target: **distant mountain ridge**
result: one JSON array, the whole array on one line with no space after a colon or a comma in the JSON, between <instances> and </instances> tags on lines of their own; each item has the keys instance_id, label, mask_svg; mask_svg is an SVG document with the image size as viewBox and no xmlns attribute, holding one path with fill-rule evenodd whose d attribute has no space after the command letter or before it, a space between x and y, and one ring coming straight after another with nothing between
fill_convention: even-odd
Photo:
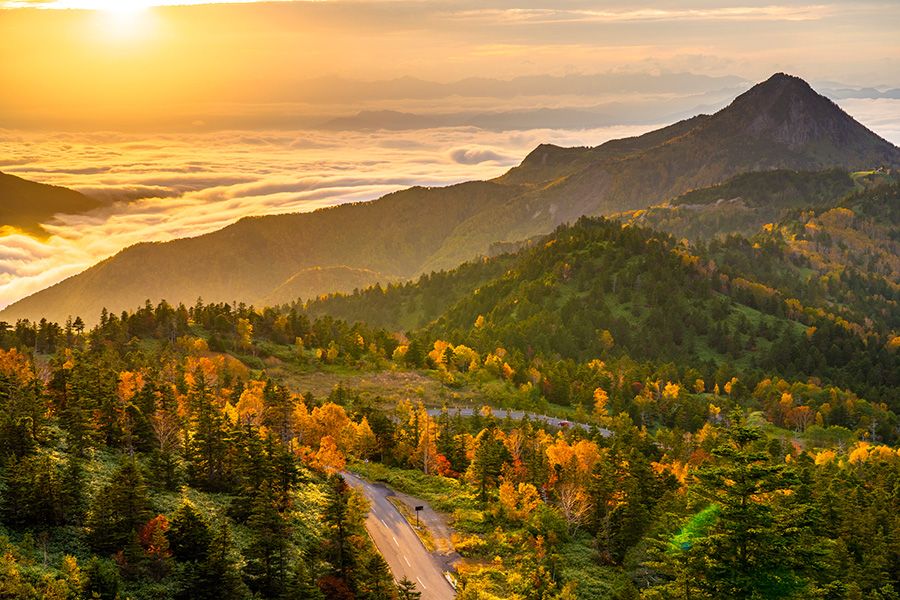
<instances>
[{"instance_id":1,"label":"distant mountain ridge","mask_svg":"<svg viewBox=\"0 0 900 600\"><path fill-rule=\"evenodd\" d=\"M604 215L650 206L698 188L719 184L740 173L778 169L817 170L836 167L847 170L900 165L900 150L851 118L834 103L813 91L802 79L779 73L736 98L729 106L713 115L700 115L638 137L614 140L593 148L564 148L541 144L521 164L495 180L470 182L443 188L411 188L373 201L300 214L244 219L217 232L195 238L134 246L74 277L13 304L0 313L2 320L45 317L60 320L76 314L92 322L103 307L116 311L137 306L145 300L193 303L199 296L208 301L241 301L260 304L292 301L298 289L310 294L353 290L370 276L377 281L404 279L435 270L451 268L474 257L487 254L494 243L525 240L586 215Z\"/></svg>"},{"instance_id":2,"label":"distant mountain ridge","mask_svg":"<svg viewBox=\"0 0 900 600\"><path fill-rule=\"evenodd\" d=\"M57 213L75 214L89 211L103 206L103 202L67 188L33 182L13 175L0 172L0 227L9 226L39 235L46 233L40 226Z\"/></svg>"}]
</instances>

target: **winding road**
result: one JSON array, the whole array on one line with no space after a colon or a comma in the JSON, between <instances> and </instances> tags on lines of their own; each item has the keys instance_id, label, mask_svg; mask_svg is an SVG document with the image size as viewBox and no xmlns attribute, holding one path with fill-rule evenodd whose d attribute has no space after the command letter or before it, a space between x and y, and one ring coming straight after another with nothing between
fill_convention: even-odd
<instances>
[{"instance_id":1,"label":"winding road","mask_svg":"<svg viewBox=\"0 0 900 600\"><path fill-rule=\"evenodd\" d=\"M361 491L369 501L371 509L365 523L366 529L376 546L387 562L396 580L406 577L416 584L417 590L422 593L422 600L452 600L455 596L455 592L444 575L444 566L441 560L426 549L412 528L388 498L394 494L390 488L381 484L373 484L345 471L342 475L347 483Z\"/></svg>"},{"instance_id":2,"label":"winding road","mask_svg":"<svg viewBox=\"0 0 900 600\"><path fill-rule=\"evenodd\" d=\"M590 425L540 414L528 413L524 411L516 410L508 411L504 409L492 408L491 411L494 417L498 419L505 419L508 415L511 420L522 420L527 414L529 418L535 421L540 421L550 426L559 428L568 427L573 427L585 429L590 429ZM465 407L459 408L448 408L448 412L451 414L459 413L462 417L470 417L475 415L477 409ZM441 415L442 409L426 409L429 416L435 417ZM610 437L613 433L608 429L599 427L599 431L603 437Z\"/></svg>"}]
</instances>

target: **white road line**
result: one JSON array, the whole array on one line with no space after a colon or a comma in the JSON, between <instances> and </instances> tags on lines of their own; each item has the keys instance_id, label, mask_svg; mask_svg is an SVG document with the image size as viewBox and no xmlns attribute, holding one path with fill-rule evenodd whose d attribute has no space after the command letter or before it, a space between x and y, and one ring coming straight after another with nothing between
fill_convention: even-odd
<instances>
[{"instance_id":1,"label":"white road line","mask_svg":"<svg viewBox=\"0 0 900 600\"><path fill-rule=\"evenodd\" d=\"M404 560L406 561L407 565L411 567L411 564L407 557L404 554Z\"/></svg>"},{"instance_id":2,"label":"white road line","mask_svg":"<svg viewBox=\"0 0 900 600\"><path fill-rule=\"evenodd\" d=\"M399 544L396 538L392 534L392 538L396 545L399 547Z\"/></svg>"},{"instance_id":3,"label":"white road line","mask_svg":"<svg viewBox=\"0 0 900 600\"><path fill-rule=\"evenodd\" d=\"M423 590L427 589L427 588L424 583L423 583L419 577L417 577L417 580L422 587Z\"/></svg>"},{"instance_id":4,"label":"white road line","mask_svg":"<svg viewBox=\"0 0 900 600\"><path fill-rule=\"evenodd\" d=\"M386 523L383 521L385 520L379 519L384 527L386 528L388 527Z\"/></svg>"}]
</instances>

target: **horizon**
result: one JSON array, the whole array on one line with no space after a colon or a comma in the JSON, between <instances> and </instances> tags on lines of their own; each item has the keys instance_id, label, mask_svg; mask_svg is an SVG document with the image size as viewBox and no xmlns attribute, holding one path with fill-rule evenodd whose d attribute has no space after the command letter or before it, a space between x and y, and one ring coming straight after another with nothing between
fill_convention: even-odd
<instances>
[{"instance_id":1,"label":"horizon","mask_svg":"<svg viewBox=\"0 0 900 600\"><path fill-rule=\"evenodd\" d=\"M0 0L0 390L0 595L12 598L176 600L537 600L900 599L900 327L900 0L238 0Z\"/></svg>"},{"instance_id":2,"label":"horizon","mask_svg":"<svg viewBox=\"0 0 900 600\"><path fill-rule=\"evenodd\" d=\"M900 135L900 45L892 34L900 14L881 3L698 3L686 8L659 1L635 10L619 3L568 2L547 7L535 2L489 4L373 2L260 2L46 0L0 2L0 54L17 58L0 62L0 79L17 92L0 97L2 113L0 171L34 181L72 188L102 201L106 206L85 215L58 215L42 224L46 236L0 227L0 308L84 270L137 241L161 241L211 232L245 217L307 210L370 199L413 185L442 185L500 176L540 143L586 147L646 132L696 114L715 112L752 85L779 71L801 76L871 130L898 145ZM759 38L768 43L749 56L745 48Z\"/></svg>"}]
</instances>

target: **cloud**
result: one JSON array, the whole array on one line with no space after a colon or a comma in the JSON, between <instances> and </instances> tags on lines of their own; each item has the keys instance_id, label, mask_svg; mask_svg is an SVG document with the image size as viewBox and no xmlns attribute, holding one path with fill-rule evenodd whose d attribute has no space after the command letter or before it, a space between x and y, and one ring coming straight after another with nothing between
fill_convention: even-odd
<instances>
[{"instance_id":1,"label":"cloud","mask_svg":"<svg viewBox=\"0 0 900 600\"><path fill-rule=\"evenodd\" d=\"M488 162L499 164L507 165L514 162L514 158L500 153L491 148L475 147L462 147L451 150L449 154L450 158L457 163L468 165L473 165Z\"/></svg>"},{"instance_id":2,"label":"cloud","mask_svg":"<svg viewBox=\"0 0 900 600\"><path fill-rule=\"evenodd\" d=\"M458 11L446 13L448 18L467 20L484 20L500 24L512 25L525 23L540 25L566 23L607 23L697 21L800 21L819 20L833 13L833 8L822 4L797 6L783 5L755 6L740 6L680 9L652 8L605 10L572 8L568 9L546 8L490 8Z\"/></svg>"},{"instance_id":3,"label":"cloud","mask_svg":"<svg viewBox=\"0 0 900 600\"><path fill-rule=\"evenodd\" d=\"M872 130L882 137L896 145L900 145L900 103L900 99L881 98L877 99L855 98L849 98L836 101L841 107L864 125Z\"/></svg>"},{"instance_id":4,"label":"cloud","mask_svg":"<svg viewBox=\"0 0 900 600\"><path fill-rule=\"evenodd\" d=\"M563 145L594 145L611 138L640 133L652 126L620 126L611 128L575 131L541 129L511 132L492 132L470 127L433 129L404 132L338 132L304 131L264 132L252 135L230 132L145 137L113 133L95 134L0 132L3 136L20 140L5 147L14 156L32 157L16 168L42 182L68 186L113 201L111 205L84 215L59 215L43 226L50 235L41 239L0 227L0 307L62 280L135 243L199 235L214 231L247 216L308 211L337 204L369 200L412 185L446 185L470 179L497 177L539 143L547 141ZM82 167L95 167L95 174ZM306 140L297 148L296 140Z\"/></svg>"}]
</instances>

